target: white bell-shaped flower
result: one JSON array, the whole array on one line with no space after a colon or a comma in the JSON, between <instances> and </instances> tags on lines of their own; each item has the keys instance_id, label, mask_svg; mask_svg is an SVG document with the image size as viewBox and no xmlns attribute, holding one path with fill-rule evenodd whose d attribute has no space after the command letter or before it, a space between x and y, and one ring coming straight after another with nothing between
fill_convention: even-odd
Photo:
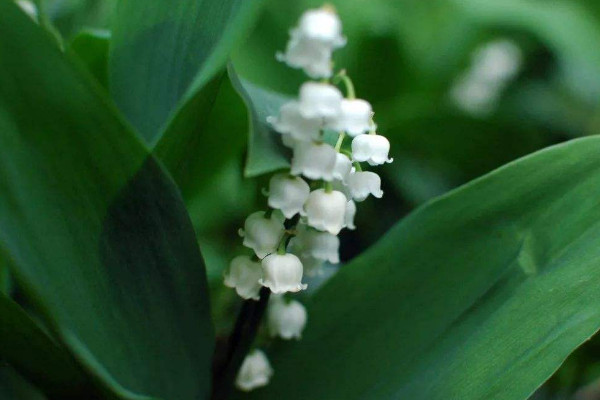
<instances>
[{"instance_id":1,"label":"white bell-shaped flower","mask_svg":"<svg viewBox=\"0 0 600 400\"><path fill-rule=\"evenodd\" d=\"M301 262L298 257L292 254L280 254L274 253L269 255L262 260L263 278L259 281L263 286L267 287L274 293L297 292L306 289L307 285L301 283L303 274L303 267Z\"/></svg>"},{"instance_id":2,"label":"white bell-shaped flower","mask_svg":"<svg viewBox=\"0 0 600 400\"><path fill-rule=\"evenodd\" d=\"M334 10L328 7L323 8L308 10L302 15L296 32L302 37L319 42L325 45L329 45L333 48L338 48L342 46L346 43L346 39L342 35L342 25L340 19L337 15Z\"/></svg>"},{"instance_id":3,"label":"white bell-shaped flower","mask_svg":"<svg viewBox=\"0 0 600 400\"><path fill-rule=\"evenodd\" d=\"M296 229L296 235L290 241L289 245L293 253L297 255L308 256L317 259L327 261L333 264L339 263L339 252L340 242L338 237L328 232L324 232L312 229L303 224L299 224Z\"/></svg>"},{"instance_id":4,"label":"white bell-shaped flower","mask_svg":"<svg viewBox=\"0 0 600 400\"><path fill-rule=\"evenodd\" d=\"M390 144L387 138L383 136L374 134L369 134L367 135L361 135L354 138L352 142L352 155L354 160L358 162L367 162L372 166L386 163L390 163L394 160L387 157L390 149Z\"/></svg>"},{"instance_id":5,"label":"white bell-shaped flower","mask_svg":"<svg viewBox=\"0 0 600 400\"><path fill-rule=\"evenodd\" d=\"M333 172L333 178L341 181L345 182L352 169L352 161L345 155L337 152L336 160Z\"/></svg>"},{"instance_id":6,"label":"white bell-shaped flower","mask_svg":"<svg viewBox=\"0 0 600 400\"><path fill-rule=\"evenodd\" d=\"M307 321L307 312L305 308L300 302L293 300L287 303L281 298L273 298L269 303L267 310L267 324L270 336L274 337L278 336L287 340L295 338L299 340Z\"/></svg>"},{"instance_id":7,"label":"white bell-shaped flower","mask_svg":"<svg viewBox=\"0 0 600 400\"><path fill-rule=\"evenodd\" d=\"M332 120L329 125L332 129L346 131L349 135L354 137L369 131L372 127L371 120L373 112L370 103L361 99L345 99L341 101L340 112L336 118Z\"/></svg>"},{"instance_id":8,"label":"white bell-shaped flower","mask_svg":"<svg viewBox=\"0 0 600 400\"><path fill-rule=\"evenodd\" d=\"M342 110L342 102L343 96L339 89L332 85L326 83L310 82L306 82L300 87L299 112L306 118L314 118L337 119Z\"/></svg>"},{"instance_id":9,"label":"white bell-shaped flower","mask_svg":"<svg viewBox=\"0 0 600 400\"><path fill-rule=\"evenodd\" d=\"M243 245L254 250L255 254L261 259L271 253L275 252L284 233L285 228L283 222L273 213L270 217L266 217L265 212L259 211L248 216L245 222L243 234Z\"/></svg>"},{"instance_id":10,"label":"white bell-shaped flower","mask_svg":"<svg viewBox=\"0 0 600 400\"><path fill-rule=\"evenodd\" d=\"M243 391L247 392L257 388L262 387L268 384L273 374L273 370L265 354L259 350L254 350L247 355L244 360L237 375L235 383L237 388Z\"/></svg>"},{"instance_id":11,"label":"white bell-shaped flower","mask_svg":"<svg viewBox=\"0 0 600 400\"><path fill-rule=\"evenodd\" d=\"M302 16L297 27L291 30L291 36L284 54L277 54L277 59L286 62L290 67L301 68L310 76L314 78L327 77L332 76L332 65L331 61L332 51L344 45L346 41L341 33L342 27L340 19L331 8L324 7L320 9L307 10Z\"/></svg>"},{"instance_id":12,"label":"white bell-shaped flower","mask_svg":"<svg viewBox=\"0 0 600 400\"><path fill-rule=\"evenodd\" d=\"M284 216L289 219L303 210L303 206L310 193L309 185L301 178L282 173L273 175L269 184L269 191L268 204L271 208L281 210Z\"/></svg>"},{"instance_id":13,"label":"white bell-shaped flower","mask_svg":"<svg viewBox=\"0 0 600 400\"><path fill-rule=\"evenodd\" d=\"M308 255L299 256L304 268L304 275L310 277L314 277L322 274L324 264L324 260L319 259L312 257Z\"/></svg>"},{"instance_id":14,"label":"white bell-shaped flower","mask_svg":"<svg viewBox=\"0 0 600 400\"><path fill-rule=\"evenodd\" d=\"M355 202L353 200L349 200L346 205L345 220L344 227L350 230L352 230L356 229L354 222L355 215L357 210Z\"/></svg>"},{"instance_id":15,"label":"white bell-shaped flower","mask_svg":"<svg viewBox=\"0 0 600 400\"><path fill-rule=\"evenodd\" d=\"M333 147L325 143L305 142L298 142L294 147L293 155L291 163L291 175L303 175L309 179L316 180L321 179L327 181L332 181L337 157L337 153Z\"/></svg>"},{"instance_id":16,"label":"white bell-shaped flower","mask_svg":"<svg viewBox=\"0 0 600 400\"><path fill-rule=\"evenodd\" d=\"M343 193L334 190L329 192L322 189L318 189L310 193L309 197L304 207L304 212L307 218L308 225L319 230L326 231L336 236L344 226L345 218L345 214L347 199Z\"/></svg>"},{"instance_id":17,"label":"white bell-shaped flower","mask_svg":"<svg viewBox=\"0 0 600 400\"><path fill-rule=\"evenodd\" d=\"M310 141L319 139L322 126L322 120L319 118L308 118L303 116L300 112L299 103L296 101L292 101L285 104L280 108L279 115L276 117L271 116L266 119L271 124L276 131L282 134L287 134L296 140L305 141Z\"/></svg>"},{"instance_id":18,"label":"white bell-shaped flower","mask_svg":"<svg viewBox=\"0 0 600 400\"><path fill-rule=\"evenodd\" d=\"M354 200L359 202L365 200L370 194L377 198L381 198L383 196L383 192L381 189L381 179L376 173L368 171L354 171L348 176L347 185L351 195Z\"/></svg>"},{"instance_id":19,"label":"white bell-shaped flower","mask_svg":"<svg viewBox=\"0 0 600 400\"><path fill-rule=\"evenodd\" d=\"M300 35L292 33L290 40L287 45L285 53L276 53L276 60L282 61L292 68L302 68L306 74L312 78L329 78L332 74L332 51L331 46L323 44L317 41L309 39Z\"/></svg>"},{"instance_id":20,"label":"white bell-shaped flower","mask_svg":"<svg viewBox=\"0 0 600 400\"><path fill-rule=\"evenodd\" d=\"M227 287L234 288L239 296L245 299L249 299L258 300L261 286L259 281L262 276L262 270L261 263L252 261L249 256L236 256L231 262L229 268L226 272L224 278L224 283Z\"/></svg>"}]
</instances>

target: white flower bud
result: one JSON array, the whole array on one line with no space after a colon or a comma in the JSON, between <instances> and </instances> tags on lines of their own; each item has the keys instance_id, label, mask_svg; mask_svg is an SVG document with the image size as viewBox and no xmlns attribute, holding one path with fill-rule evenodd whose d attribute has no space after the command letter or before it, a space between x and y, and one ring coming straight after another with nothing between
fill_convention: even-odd
<instances>
[{"instance_id":1,"label":"white flower bud","mask_svg":"<svg viewBox=\"0 0 600 400\"><path fill-rule=\"evenodd\" d=\"M303 142L298 142L294 148L291 164L291 175L303 175L309 179L316 180L320 179L330 181L333 179L333 173L336 163L337 153L333 147L325 143Z\"/></svg>"},{"instance_id":2,"label":"white flower bud","mask_svg":"<svg viewBox=\"0 0 600 400\"><path fill-rule=\"evenodd\" d=\"M349 200L346 205L345 220L345 222L344 227L350 230L353 230L357 228L354 224L354 220L357 208L355 203L353 200Z\"/></svg>"},{"instance_id":3,"label":"white flower bud","mask_svg":"<svg viewBox=\"0 0 600 400\"><path fill-rule=\"evenodd\" d=\"M377 198L381 198L383 196L383 192L381 189L381 179L376 173L368 171L355 171L349 175L347 182L348 182L348 188L353 199L360 202L366 199L370 194Z\"/></svg>"},{"instance_id":4,"label":"white flower bud","mask_svg":"<svg viewBox=\"0 0 600 400\"><path fill-rule=\"evenodd\" d=\"M244 235L243 245L254 250L257 256L262 259L269 254L276 251L285 229L282 221L278 219L274 212L269 218L265 218L265 212L259 211L248 216L245 222L243 237Z\"/></svg>"},{"instance_id":5,"label":"white flower bud","mask_svg":"<svg viewBox=\"0 0 600 400\"><path fill-rule=\"evenodd\" d=\"M339 252L340 242L338 237L330 233L314 230L303 224L298 224L296 236L291 239L289 245L292 252L297 255L306 256L321 260L328 261L333 264L339 263Z\"/></svg>"},{"instance_id":6,"label":"white flower bud","mask_svg":"<svg viewBox=\"0 0 600 400\"><path fill-rule=\"evenodd\" d=\"M361 135L354 138L352 142L352 155L354 160L358 162L367 162L372 166L386 163L390 163L394 160L387 157L390 149L390 143L385 136L368 134L369 135Z\"/></svg>"},{"instance_id":7,"label":"white flower bud","mask_svg":"<svg viewBox=\"0 0 600 400\"><path fill-rule=\"evenodd\" d=\"M341 103L340 114L328 124L332 129L346 131L351 136L356 136L367 132L371 129L372 107L367 101L360 99L344 99Z\"/></svg>"},{"instance_id":8,"label":"white flower bud","mask_svg":"<svg viewBox=\"0 0 600 400\"><path fill-rule=\"evenodd\" d=\"M285 104L280 108L279 115L276 117L271 116L266 119L271 124L276 131L283 134L287 134L296 140L305 141L310 141L319 139L322 125L322 120L319 118L309 118L305 117L300 113L299 104L297 101L292 101Z\"/></svg>"},{"instance_id":9,"label":"white flower bud","mask_svg":"<svg viewBox=\"0 0 600 400\"><path fill-rule=\"evenodd\" d=\"M237 375L235 383L237 388L243 391L247 392L260 387L267 385L274 372L265 354L259 350L254 350L246 356Z\"/></svg>"},{"instance_id":10,"label":"white flower bud","mask_svg":"<svg viewBox=\"0 0 600 400\"><path fill-rule=\"evenodd\" d=\"M307 321L307 312L305 308L300 302L293 300L286 304L284 300L279 298L275 298L269 302L267 310L267 324L270 336L274 337L278 336L287 340L294 338L299 340Z\"/></svg>"},{"instance_id":11,"label":"white flower bud","mask_svg":"<svg viewBox=\"0 0 600 400\"><path fill-rule=\"evenodd\" d=\"M301 86L300 91L299 110L302 115L307 118L320 118L333 119L337 118L341 111L341 107L343 96L339 89L332 85L326 83L306 82Z\"/></svg>"},{"instance_id":12,"label":"white flower bud","mask_svg":"<svg viewBox=\"0 0 600 400\"><path fill-rule=\"evenodd\" d=\"M345 182L352 169L352 161L345 155L337 152L336 160L333 172L333 178L341 181Z\"/></svg>"},{"instance_id":13,"label":"white flower bud","mask_svg":"<svg viewBox=\"0 0 600 400\"><path fill-rule=\"evenodd\" d=\"M289 219L303 210L303 206L309 195L310 191L309 185L300 177L294 177L287 174L277 174L270 178L268 204L272 208L281 210L284 216Z\"/></svg>"},{"instance_id":14,"label":"white flower bud","mask_svg":"<svg viewBox=\"0 0 600 400\"><path fill-rule=\"evenodd\" d=\"M307 10L301 17L298 28L298 34L308 39L317 41L321 43L335 48L343 46L347 41L341 36L342 26L341 21L334 11L328 8L321 8L319 9Z\"/></svg>"},{"instance_id":15,"label":"white flower bud","mask_svg":"<svg viewBox=\"0 0 600 400\"><path fill-rule=\"evenodd\" d=\"M319 230L326 231L336 236L343 227L347 200L345 195L339 191L335 191L328 192L323 189L319 189L310 193L309 197L304 207L307 218L308 225Z\"/></svg>"},{"instance_id":16,"label":"white flower bud","mask_svg":"<svg viewBox=\"0 0 600 400\"><path fill-rule=\"evenodd\" d=\"M301 283L303 272L303 267L301 262L298 257L292 254L280 254L274 253L269 255L262 260L263 278L259 281L263 286L267 287L274 293L297 292L306 289L307 285Z\"/></svg>"},{"instance_id":17,"label":"white flower bud","mask_svg":"<svg viewBox=\"0 0 600 400\"><path fill-rule=\"evenodd\" d=\"M228 287L235 289L238 295L245 299L249 299L258 300L261 286L259 281L262 276L262 268L260 262L254 262L247 256L236 256L231 262L229 268L224 277L224 284Z\"/></svg>"}]
</instances>

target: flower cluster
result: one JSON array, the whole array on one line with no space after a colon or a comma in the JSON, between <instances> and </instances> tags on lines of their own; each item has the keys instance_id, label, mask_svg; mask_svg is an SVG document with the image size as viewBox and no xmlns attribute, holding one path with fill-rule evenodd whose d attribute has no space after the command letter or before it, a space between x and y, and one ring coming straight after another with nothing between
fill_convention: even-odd
<instances>
[{"instance_id":1,"label":"flower cluster","mask_svg":"<svg viewBox=\"0 0 600 400\"><path fill-rule=\"evenodd\" d=\"M356 204L371 196L378 198L383 196L380 177L374 172L363 171L361 163L376 166L393 161L388 156L390 145L385 137L377 134L370 103L356 97L353 83L344 70L333 73L332 52L345 44L340 20L333 9L325 7L305 12L291 33L285 52L276 56L290 67L301 68L310 78L322 78L318 81L308 81L301 86L297 98L282 106L277 116L268 117L268 122L281 136L284 145L292 148L293 154L289 171L278 173L270 178L268 192L268 210L255 212L247 218L242 231L243 245L253 250L254 256L239 256L234 258L225 276L225 285L234 288L242 298L258 300L261 287L269 288L275 295L271 299L267 313L267 324L270 335L286 339L299 338L307 320L307 312L300 302L284 300L282 294L301 291L308 286L302 282L303 275L316 275L325 263L339 264L339 234L342 229L355 229L354 220ZM264 353L260 358L250 354L238 376L238 389L247 390L263 385L272 373L271 367L265 368ZM269 374L250 378L249 371L260 371ZM345 87L345 96L339 88L338 83ZM255 379L261 384L249 385Z\"/></svg>"}]
</instances>

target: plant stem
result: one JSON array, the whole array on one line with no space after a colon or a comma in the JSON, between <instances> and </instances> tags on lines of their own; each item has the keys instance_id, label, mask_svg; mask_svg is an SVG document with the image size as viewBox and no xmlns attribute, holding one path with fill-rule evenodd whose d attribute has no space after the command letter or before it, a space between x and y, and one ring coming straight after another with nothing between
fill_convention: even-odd
<instances>
[{"instance_id":1,"label":"plant stem","mask_svg":"<svg viewBox=\"0 0 600 400\"><path fill-rule=\"evenodd\" d=\"M228 398L232 390L237 373L256 336L260 322L267 306L271 291L267 288L263 287L260 292L260 297L258 301L250 300L246 300L243 304L237 319L234 330L229 339L227 352L224 363L213 372L213 387L211 400L224 400Z\"/></svg>"}]
</instances>

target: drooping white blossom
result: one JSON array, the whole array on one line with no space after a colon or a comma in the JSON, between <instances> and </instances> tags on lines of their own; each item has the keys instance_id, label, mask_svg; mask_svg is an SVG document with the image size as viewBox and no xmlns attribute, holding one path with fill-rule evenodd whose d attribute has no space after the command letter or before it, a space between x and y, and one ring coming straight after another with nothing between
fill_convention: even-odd
<instances>
[{"instance_id":1,"label":"drooping white blossom","mask_svg":"<svg viewBox=\"0 0 600 400\"><path fill-rule=\"evenodd\" d=\"M302 255L298 256L301 261L304 269L304 275L310 277L318 276L322 273L323 269L324 261L320 259L315 258L308 255Z\"/></svg>"},{"instance_id":2,"label":"drooping white blossom","mask_svg":"<svg viewBox=\"0 0 600 400\"><path fill-rule=\"evenodd\" d=\"M249 353L244 360L237 375L235 383L237 388L243 391L247 392L260 387L267 385L273 374L273 370L265 354L261 351L257 349Z\"/></svg>"},{"instance_id":3,"label":"drooping white blossom","mask_svg":"<svg viewBox=\"0 0 600 400\"><path fill-rule=\"evenodd\" d=\"M374 134L369 134L367 135L360 135L354 138L352 142L352 151L353 159L358 162L368 162L371 166L380 165L386 163L390 163L394 160L387 157L390 149L390 144L387 138L383 136Z\"/></svg>"},{"instance_id":4,"label":"drooping white blossom","mask_svg":"<svg viewBox=\"0 0 600 400\"><path fill-rule=\"evenodd\" d=\"M346 196L341 192L334 190L329 192L323 189L318 189L310 193L309 197L304 207L304 212L307 218L308 225L319 230L326 231L336 236L344 226L346 205L347 201Z\"/></svg>"},{"instance_id":5,"label":"drooping white blossom","mask_svg":"<svg viewBox=\"0 0 600 400\"><path fill-rule=\"evenodd\" d=\"M359 202L365 200L370 194L377 198L381 198L383 196L383 192L381 189L381 178L376 173L368 171L354 171L348 176L347 185L351 195L354 200Z\"/></svg>"},{"instance_id":6,"label":"drooping white blossom","mask_svg":"<svg viewBox=\"0 0 600 400\"><path fill-rule=\"evenodd\" d=\"M243 245L254 250L257 257L262 258L276 251L285 229L282 221L273 213L270 217L266 217L265 212L259 211L248 216L245 222L243 234Z\"/></svg>"},{"instance_id":7,"label":"drooping white blossom","mask_svg":"<svg viewBox=\"0 0 600 400\"><path fill-rule=\"evenodd\" d=\"M269 255L262 260L263 278L259 281L263 286L267 287L274 293L297 292L306 289L307 285L302 283L303 267L301 262L298 257L290 253L284 254L273 253Z\"/></svg>"},{"instance_id":8,"label":"drooping white blossom","mask_svg":"<svg viewBox=\"0 0 600 400\"><path fill-rule=\"evenodd\" d=\"M373 112L370 103L361 99L344 99L341 103L340 112L336 118L329 123L330 127L336 130L345 131L352 137L368 132L371 128L371 120Z\"/></svg>"},{"instance_id":9,"label":"drooping white blossom","mask_svg":"<svg viewBox=\"0 0 600 400\"><path fill-rule=\"evenodd\" d=\"M337 157L337 153L333 147L325 143L305 142L298 142L294 147L293 155L291 165L291 175L304 175L306 178L316 180L321 179L327 181L332 181Z\"/></svg>"},{"instance_id":10,"label":"drooping white blossom","mask_svg":"<svg viewBox=\"0 0 600 400\"><path fill-rule=\"evenodd\" d=\"M296 231L296 235L290 241L289 245L293 254L311 257L317 259L327 261L333 264L339 263L339 251L340 241L338 237L328 232L324 232L313 229L303 224L298 224Z\"/></svg>"},{"instance_id":11,"label":"drooping white blossom","mask_svg":"<svg viewBox=\"0 0 600 400\"><path fill-rule=\"evenodd\" d=\"M335 120L342 111L342 94L338 88L332 85L326 83L312 82L306 82L300 87L299 104L299 112L306 118L319 118Z\"/></svg>"},{"instance_id":12,"label":"drooping white blossom","mask_svg":"<svg viewBox=\"0 0 600 400\"><path fill-rule=\"evenodd\" d=\"M353 230L357 228L354 224L354 220L356 212L356 205L354 201L353 200L349 200L346 205L345 218L344 227L350 230Z\"/></svg>"},{"instance_id":13,"label":"drooping white blossom","mask_svg":"<svg viewBox=\"0 0 600 400\"><path fill-rule=\"evenodd\" d=\"M294 339L300 339L303 330L307 321L307 312L305 308L300 302L293 300L286 303L284 299L279 297L273 297L268 306L267 311L267 324L270 336L274 337L277 336L287 340Z\"/></svg>"},{"instance_id":14,"label":"drooping white blossom","mask_svg":"<svg viewBox=\"0 0 600 400\"><path fill-rule=\"evenodd\" d=\"M310 76L314 78L328 77L332 76L332 64L331 59L333 50L343 46L346 42L341 33L342 27L341 22L333 10L325 7L319 9L308 10L302 16L297 27L291 30L290 39L283 54L277 53L277 59L294 68L302 68Z\"/></svg>"},{"instance_id":15,"label":"drooping white blossom","mask_svg":"<svg viewBox=\"0 0 600 400\"><path fill-rule=\"evenodd\" d=\"M352 169L352 161L346 155L341 153L337 153L336 160L333 172L333 178L342 181L340 182L345 182Z\"/></svg>"},{"instance_id":16,"label":"drooping white blossom","mask_svg":"<svg viewBox=\"0 0 600 400\"><path fill-rule=\"evenodd\" d=\"M227 287L234 288L239 296L245 299L249 299L258 300L261 286L259 281L262 276L262 270L261 263L252 261L250 257L246 256L236 256L231 262L229 268L226 272L224 278L224 283Z\"/></svg>"},{"instance_id":17,"label":"drooping white blossom","mask_svg":"<svg viewBox=\"0 0 600 400\"><path fill-rule=\"evenodd\" d=\"M303 206L309 195L310 191L309 186L302 178L281 173L282 174L276 174L270 179L268 203L271 208L281 210L284 216L289 219L303 210Z\"/></svg>"},{"instance_id":18,"label":"drooping white blossom","mask_svg":"<svg viewBox=\"0 0 600 400\"><path fill-rule=\"evenodd\" d=\"M271 116L266 119L273 127L276 131L282 134L286 134L296 140L303 141L307 141L318 140L320 136L320 131L323 124L322 119L317 117L305 117L300 112L300 104L296 101L290 101L280 108L278 116Z\"/></svg>"}]
</instances>

